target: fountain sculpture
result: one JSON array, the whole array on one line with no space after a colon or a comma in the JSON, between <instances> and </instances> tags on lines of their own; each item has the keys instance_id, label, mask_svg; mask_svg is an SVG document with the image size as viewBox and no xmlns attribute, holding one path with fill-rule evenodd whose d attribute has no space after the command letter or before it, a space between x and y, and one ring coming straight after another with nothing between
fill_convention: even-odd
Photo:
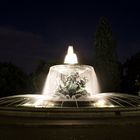
<instances>
[{"instance_id":1,"label":"fountain sculpture","mask_svg":"<svg viewBox=\"0 0 140 140\"><path fill-rule=\"evenodd\" d=\"M84 65L80 65L79 66L77 57L73 50L73 46L69 46L67 54L64 61L65 64L61 65L57 65L50 67L50 68L44 87L42 95L21 95L6 97L0 99L0 106L20 107L41 108L53 108L72 107L79 108L83 107L94 108L101 108L106 107L104 108L117 107L138 107L140 104L140 99L139 97L126 94L114 93L100 93L99 89L98 82L94 69L92 66Z\"/></svg>"}]
</instances>

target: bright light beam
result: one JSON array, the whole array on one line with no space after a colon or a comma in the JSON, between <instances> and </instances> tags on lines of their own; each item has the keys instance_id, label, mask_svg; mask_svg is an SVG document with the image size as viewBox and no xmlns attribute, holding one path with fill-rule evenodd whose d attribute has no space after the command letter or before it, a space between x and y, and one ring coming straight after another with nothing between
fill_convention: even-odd
<instances>
[{"instance_id":1,"label":"bright light beam","mask_svg":"<svg viewBox=\"0 0 140 140\"><path fill-rule=\"evenodd\" d=\"M64 62L66 64L77 64L78 62L77 56L76 55L73 50L73 46L69 46L68 49L67 53L65 57Z\"/></svg>"}]
</instances>

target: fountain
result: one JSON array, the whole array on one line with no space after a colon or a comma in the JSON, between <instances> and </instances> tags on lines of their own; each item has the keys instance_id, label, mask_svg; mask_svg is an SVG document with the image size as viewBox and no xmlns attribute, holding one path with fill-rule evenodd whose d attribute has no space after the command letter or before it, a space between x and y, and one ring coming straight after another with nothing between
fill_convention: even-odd
<instances>
[{"instance_id":1,"label":"fountain","mask_svg":"<svg viewBox=\"0 0 140 140\"><path fill-rule=\"evenodd\" d=\"M140 104L140 97L130 95L126 94L114 93L99 93L99 87L97 78L93 67L88 65L80 65L79 66L77 57L73 50L73 46L69 46L67 54L64 61L65 64L57 65L50 67L50 69L47 77L46 80L42 94L43 95L21 95L6 97L0 99L0 106L20 107L41 108L59 108L68 107L81 108L85 107L90 108L94 108L127 107L138 107Z\"/></svg>"},{"instance_id":2,"label":"fountain","mask_svg":"<svg viewBox=\"0 0 140 140\"><path fill-rule=\"evenodd\" d=\"M69 140L74 139L104 139L104 135L108 139L114 139L117 134L118 128L123 132L118 139L123 139L134 138L135 135L130 135L127 127L133 126L134 128L131 133L140 125L140 97L135 96L127 94L115 93L100 93L98 82L93 66L83 65L79 65L77 57L73 50L73 46L69 46L67 54L64 61L65 64L52 66L49 71L44 87L42 94L38 95L34 94L24 95L18 95L0 98L0 128L2 132L0 136L0 139L4 139L6 138L11 139L11 137L21 139L33 138L42 139L42 137L46 139L65 139ZM49 128L53 125L53 130ZM19 137L16 132L20 132ZM60 128L54 126L56 126L63 126ZM134 133L139 135L139 132ZM111 132L107 132L108 129ZM107 135L104 133L106 131Z\"/></svg>"},{"instance_id":3,"label":"fountain","mask_svg":"<svg viewBox=\"0 0 140 140\"><path fill-rule=\"evenodd\" d=\"M67 55L66 56L64 61L65 65L56 65L51 67L43 90L43 95L44 95L50 99L47 100L50 100L58 106L59 101L60 102L59 106L63 107L69 104L71 106L72 104L76 106L74 107L79 107L78 102L82 102L83 105L85 101L86 102L90 102L91 101L90 98L92 94L96 94L99 93L98 81L97 80L95 72L93 68L93 67L85 65L78 65L78 62L76 54L73 51L73 47L71 46L69 46Z\"/></svg>"}]
</instances>

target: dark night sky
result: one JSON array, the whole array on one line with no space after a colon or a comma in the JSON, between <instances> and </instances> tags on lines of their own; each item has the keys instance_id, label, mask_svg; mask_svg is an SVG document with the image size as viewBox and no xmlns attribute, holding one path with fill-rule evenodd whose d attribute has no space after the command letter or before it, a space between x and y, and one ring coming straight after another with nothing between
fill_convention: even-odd
<instances>
[{"instance_id":1,"label":"dark night sky","mask_svg":"<svg viewBox=\"0 0 140 140\"><path fill-rule=\"evenodd\" d=\"M34 70L37 64L37 60L43 59L49 62L52 62L58 59L62 59L66 51L68 45L73 45L76 51L80 55L78 56L87 59L92 55L90 50L93 46L95 31L96 27L101 16L106 16L110 22L113 32L114 38L116 39L119 58L122 63L128 58L140 50L140 2L133 0L134 1L124 0L105 0L94 0L91 2L87 0L85 2L79 1L59 1L61 0L55 1L52 0L48 1L47 0L40 2L33 1L23 2L19 1L19 3L11 1L6 1L0 4L0 61L11 61L19 66L24 68L27 72Z\"/></svg>"}]
</instances>

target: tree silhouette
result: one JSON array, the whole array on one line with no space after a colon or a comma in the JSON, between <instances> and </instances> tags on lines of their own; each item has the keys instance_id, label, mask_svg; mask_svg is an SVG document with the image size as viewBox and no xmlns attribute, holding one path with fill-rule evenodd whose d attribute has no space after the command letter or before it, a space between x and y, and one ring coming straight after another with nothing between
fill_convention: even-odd
<instances>
[{"instance_id":1,"label":"tree silhouette","mask_svg":"<svg viewBox=\"0 0 140 140\"><path fill-rule=\"evenodd\" d=\"M123 70L124 75L123 80L122 88L124 92L131 93L138 95L138 93L140 89L140 83L139 85L140 81L140 52L138 53L130 58L131 59L128 59L124 65Z\"/></svg>"},{"instance_id":2,"label":"tree silhouette","mask_svg":"<svg viewBox=\"0 0 140 140\"><path fill-rule=\"evenodd\" d=\"M28 75L27 75L19 68L11 63L0 63L0 96L3 97L1 96L6 96L27 93L27 92L31 87L30 81Z\"/></svg>"},{"instance_id":3,"label":"tree silhouette","mask_svg":"<svg viewBox=\"0 0 140 140\"><path fill-rule=\"evenodd\" d=\"M99 22L98 26L97 27L95 39L95 68L98 78L101 87L101 91L103 92L117 90L119 89L120 79L119 65L118 60L116 48L116 43L113 37L111 28L109 23L107 19L108 18L102 17Z\"/></svg>"}]
</instances>

